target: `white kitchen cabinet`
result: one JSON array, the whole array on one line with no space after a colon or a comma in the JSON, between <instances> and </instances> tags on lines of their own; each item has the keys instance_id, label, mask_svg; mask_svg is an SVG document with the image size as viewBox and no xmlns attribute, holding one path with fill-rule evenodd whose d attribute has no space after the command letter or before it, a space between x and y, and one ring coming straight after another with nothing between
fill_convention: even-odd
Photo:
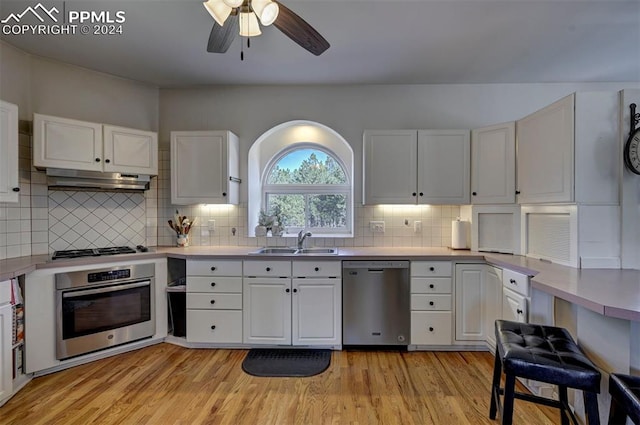
<instances>
[{"instance_id":1,"label":"white kitchen cabinet","mask_svg":"<svg viewBox=\"0 0 640 425\"><path fill-rule=\"evenodd\" d=\"M448 261L411 261L410 281L411 303L410 323L411 331L410 344L421 346L447 346L452 344L452 287L452 263Z\"/></svg>"},{"instance_id":2,"label":"white kitchen cabinet","mask_svg":"<svg viewBox=\"0 0 640 425\"><path fill-rule=\"evenodd\" d=\"M363 137L364 187L363 204L463 204L469 202L470 150L468 130L366 130Z\"/></svg>"},{"instance_id":3,"label":"white kitchen cabinet","mask_svg":"<svg viewBox=\"0 0 640 425\"><path fill-rule=\"evenodd\" d=\"M186 263L187 280L186 309L186 341L197 343L216 343L225 344L242 343L242 311L243 307L242 264L241 260L199 259L189 259Z\"/></svg>"},{"instance_id":4,"label":"white kitchen cabinet","mask_svg":"<svg viewBox=\"0 0 640 425\"><path fill-rule=\"evenodd\" d=\"M517 180L518 200L519 204L567 202L618 205L620 171L618 131L619 115L619 95L615 92L576 92L517 121L516 125L517 141Z\"/></svg>"},{"instance_id":5,"label":"white kitchen cabinet","mask_svg":"<svg viewBox=\"0 0 640 425\"><path fill-rule=\"evenodd\" d=\"M0 283L0 407L13 393L13 371L12 348L12 322L13 318L10 294L11 281L4 281Z\"/></svg>"},{"instance_id":6,"label":"white kitchen cabinet","mask_svg":"<svg viewBox=\"0 0 640 425\"><path fill-rule=\"evenodd\" d=\"M530 285L528 276L511 270L505 269L503 273L502 312L502 319L507 320L526 323L528 322L528 309Z\"/></svg>"},{"instance_id":7,"label":"white kitchen cabinet","mask_svg":"<svg viewBox=\"0 0 640 425\"><path fill-rule=\"evenodd\" d=\"M485 314L483 320L486 333L486 340L491 350L494 350L496 342L495 337L495 320L502 318L502 291L503 286L502 269L489 265L485 265L483 269L483 274L485 294L484 300Z\"/></svg>"},{"instance_id":8,"label":"white kitchen cabinet","mask_svg":"<svg viewBox=\"0 0 640 425\"><path fill-rule=\"evenodd\" d=\"M127 128L108 125L104 125L103 129L104 155L104 171L126 173L156 175L158 174L158 148L157 133Z\"/></svg>"},{"instance_id":9,"label":"white kitchen cabinet","mask_svg":"<svg viewBox=\"0 0 640 425\"><path fill-rule=\"evenodd\" d=\"M341 306L341 269L339 261L293 261L283 261L255 260L244 262L244 343L249 344L325 346L341 345Z\"/></svg>"},{"instance_id":10,"label":"white kitchen cabinet","mask_svg":"<svg viewBox=\"0 0 640 425\"><path fill-rule=\"evenodd\" d=\"M484 270L484 264L456 264L455 269L456 306L455 317L455 337L457 341L485 341L487 333L485 318L485 290L483 268Z\"/></svg>"},{"instance_id":11,"label":"white kitchen cabinet","mask_svg":"<svg viewBox=\"0 0 640 425\"><path fill-rule=\"evenodd\" d=\"M0 100L0 202L18 202L19 198L18 151L18 108L16 105L6 102Z\"/></svg>"},{"instance_id":12,"label":"white kitchen cabinet","mask_svg":"<svg viewBox=\"0 0 640 425\"><path fill-rule=\"evenodd\" d=\"M476 204L510 204L515 202L515 121L471 130L471 203Z\"/></svg>"},{"instance_id":13,"label":"white kitchen cabinet","mask_svg":"<svg viewBox=\"0 0 640 425\"><path fill-rule=\"evenodd\" d=\"M238 204L239 198L239 146L238 137L230 131L176 131L171 133L171 203L177 205L186 205L203 203L208 204Z\"/></svg>"},{"instance_id":14,"label":"white kitchen cabinet","mask_svg":"<svg viewBox=\"0 0 640 425\"><path fill-rule=\"evenodd\" d=\"M157 175L158 147L156 133L140 130L38 114L34 115L33 164L39 168L56 168L104 172L112 172Z\"/></svg>"}]
</instances>

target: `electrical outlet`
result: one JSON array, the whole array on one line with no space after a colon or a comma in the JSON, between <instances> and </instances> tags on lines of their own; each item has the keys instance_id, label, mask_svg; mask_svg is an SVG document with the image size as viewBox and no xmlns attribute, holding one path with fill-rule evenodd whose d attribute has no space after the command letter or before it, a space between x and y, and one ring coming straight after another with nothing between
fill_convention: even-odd
<instances>
[{"instance_id":1,"label":"electrical outlet","mask_svg":"<svg viewBox=\"0 0 640 425\"><path fill-rule=\"evenodd\" d=\"M420 221L414 221L414 233L420 233L422 230L422 222Z\"/></svg>"},{"instance_id":2,"label":"electrical outlet","mask_svg":"<svg viewBox=\"0 0 640 425\"><path fill-rule=\"evenodd\" d=\"M208 220L208 230L212 232L215 231L215 220Z\"/></svg>"},{"instance_id":3,"label":"electrical outlet","mask_svg":"<svg viewBox=\"0 0 640 425\"><path fill-rule=\"evenodd\" d=\"M371 232L376 233L384 233L385 231L385 222L383 221L370 221L369 223Z\"/></svg>"}]
</instances>

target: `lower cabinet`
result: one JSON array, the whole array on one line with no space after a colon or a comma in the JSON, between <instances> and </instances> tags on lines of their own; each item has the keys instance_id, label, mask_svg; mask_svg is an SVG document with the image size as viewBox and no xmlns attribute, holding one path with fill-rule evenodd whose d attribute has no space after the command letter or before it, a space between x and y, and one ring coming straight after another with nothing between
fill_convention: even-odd
<instances>
[{"instance_id":1,"label":"lower cabinet","mask_svg":"<svg viewBox=\"0 0 640 425\"><path fill-rule=\"evenodd\" d=\"M12 323L13 317L11 304L0 299L0 405L13 394L13 373L12 350ZM0 286L10 286L10 281L0 282Z\"/></svg>"},{"instance_id":2,"label":"lower cabinet","mask_svg":"<svg viewBox=\"0 0 640 425\"><path fill-rule=\"evenodd\" d=\"M418 345L450 345L452 341L452 315L451 311L411 311L411 344Z\"/></svg>"},{"instance_id":3,"label":"lower cabinet","mask_svg":"<svg viewBox=\"0 0 640 425\"><path fill-rule=\"evenodd\" d=\"M187 341L192 342L227 343L242 343L242 310L203 310L187 309Z\"/></svg>"},{"instance_id":4,"label":"lower cabinet","mask_svg":"<svg viewBox=\"0 0 640 425\"><path fill-rule=\"evenodd\" d=\"M243 283L243 296L244 334L243 343L250 344L291 345L291 278L273 278L245 277Z\"/></svg>"},{"instance_id":5,"label":"lower cabinet","mask_svg":"<svg viewBox=\"0 0 640 425\"><path fill-rule=\"evenodd\" d=\"M304 279L293 279L292 322L292 345L341 345L341 311L342 307L341 298L341 287L340 280L336 278L308 278Z\"/></svg>"},{"instance_id":6,"label":"lower cabinet","mask_svg":"<svg viewBox=\"0 0 640 425\"><path fill-rule=\"evenodd\" d=\"M452 325L453 321L452 306L452 263L445 261L413 261L411 265L411 336L410 345L430 345L439 346L452 344Z\"/></svg>"}]
</instances>

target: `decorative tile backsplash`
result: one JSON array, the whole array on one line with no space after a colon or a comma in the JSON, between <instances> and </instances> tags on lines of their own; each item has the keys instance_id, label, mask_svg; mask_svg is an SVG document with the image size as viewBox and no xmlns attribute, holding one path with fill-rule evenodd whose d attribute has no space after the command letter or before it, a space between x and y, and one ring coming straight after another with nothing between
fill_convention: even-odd
<instances>
[{"instance_id":1,"label":"decorative tile backsplash","mask_svg":"<svg viewBox=\"0 0 640 425\"><path fill-rule=\"evenodd\" d=\"M144 194L140 193L67 191L49 191L48 201L49 241L49 251L92 248L115 246L134 246L146 243L146 204Z\"/></svg>"}]
</instances>

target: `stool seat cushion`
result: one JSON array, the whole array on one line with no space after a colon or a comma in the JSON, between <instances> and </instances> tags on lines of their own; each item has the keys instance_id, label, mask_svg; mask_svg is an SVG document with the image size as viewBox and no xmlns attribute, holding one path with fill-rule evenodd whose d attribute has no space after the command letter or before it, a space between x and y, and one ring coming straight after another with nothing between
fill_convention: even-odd
<instances>
[{"instance_id":1,"label":"stool seat cushion","mask_svg":"<svg viewBox=\"0 0 640 425\"><path fill-rule=\"evenodd\" d=\"M557 385L569 387L596 393L600 393L600 373L595 366L582 352L566 329L557 327L501 320L497 320L495 325L497 349L502 358L502 362L505 373Z\"/></svg>"},{"instance_id":2,"label":"stool seat cushion","mask_svg":"<svg viewBox=\"0 0 640 425\"><path fill-rule=\"evenodd\" d=\"M609 385L609 391L612 397L623 407L626 412L640 416L640 376L634 376L612 373L614 374L610 374Z\"/></svg>"}]
</instances>

